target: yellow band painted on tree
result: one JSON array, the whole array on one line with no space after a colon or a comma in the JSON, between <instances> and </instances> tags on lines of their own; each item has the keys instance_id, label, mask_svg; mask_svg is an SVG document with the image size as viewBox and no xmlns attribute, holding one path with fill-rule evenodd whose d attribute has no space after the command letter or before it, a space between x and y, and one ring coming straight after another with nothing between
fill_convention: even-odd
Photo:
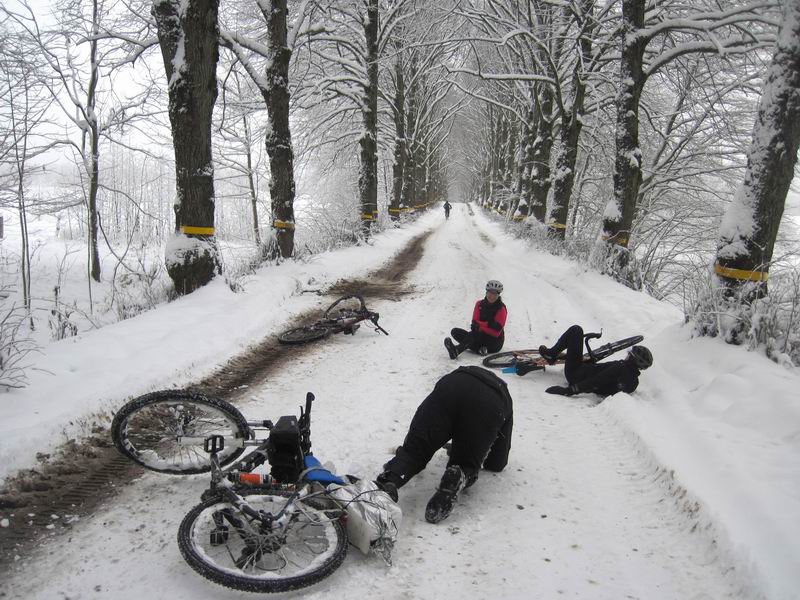
<instances>
[{"instance_id":1,"label":"yellow band painted on tree","mask_svg":"<svg viewBox=\"0 0 800 600\"><path fill-rule=\"evenodd\" d=\"M513 216L513 218L514 221L522 221L526 219L528 217L525 215L517 215Z\"/></svg>"},{"instance_id":2,"label":"yellow band painted on tree","mask_svg":"<svg viewBox=\"0 0 800 600\"><path fill-rule=\"evenodd\" d=\"M362 213L360 217L362 221L369 221L373 220L373 218L372 214Z\"/></svg>"},{"instance_id":3,"label":"yellow band painted on tree","mask_svg":"<svg viewBox=\"0 0 800 600\"><path fill-rule=\"evenodd\" d=\"M724 267L717 262L714 266L714 270L717 275L729 279L754 281L755 282L766 282L768 279L769 271L760 271L739 269Z\"/></svg>"},{"instance_id":4,"label":"yellow band painted on tree","mask_svg":"<svg viewBox=\"0 0 800 600\"><path fill-rule=\"evenodd\" d=\"M274 220L272 223L272 227L276 229L295 229L295 225L293 222L289 222L278 220Z\"/></svg>"},{"instance_id":5,"label":"yellow band painted on tree","mask_svg":"<svg viewBox=\"0 0 800 600\"><path fill-rule=\"evenodd\" d=\"M392 214L398 213L402 213L407 212L414 209L403 207L400 208L390 208L389 207L388 212Z\"/></svg>"},{"instance_id":6,"label":"yellow band painted on tree","mask_svg":"<svg viewBox=\"0 0 800 600\"><path fill-rule=\"evenodd\" d=\"M213 236L215 232L215 227L206 227L184 226L186 225L179 227L182 234L188 235L192 235Z\"/></svg>"},{"instance_id":7,"label":"yellow band painted on tree","mask_svg":"<svg viewBox=\"0 0 800 600\"><path fill-rule=\"evenodd\" d=\"M613 235L605 234L605 232L602 236L603 241L611 241L616 244L621 246L626 247L628 243L628 238L624 236L617 234Z\"/></svg>"},{"instance_id":8,"label":"yellow band painted on tree","mask_svg":"<svg viewBox=\"0 0 800 600\"><path fill-rule=\"evenodd\" d=\"M564 224L552 222L548 224L548 227L555 229L566 229L566 225Z\"/></svg>"}]
</instances>

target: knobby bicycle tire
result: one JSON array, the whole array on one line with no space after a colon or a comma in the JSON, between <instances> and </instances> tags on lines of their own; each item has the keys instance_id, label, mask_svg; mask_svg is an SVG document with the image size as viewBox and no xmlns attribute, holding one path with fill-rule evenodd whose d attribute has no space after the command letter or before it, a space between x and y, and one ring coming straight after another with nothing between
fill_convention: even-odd
<instances>
[{"instance_id":1,"label":"knobby bicycle tire","mask_svg":"<svg viewBox=\"0 0 800 600\"><path fill-rule=\"evenodd\" d=\"M313 585L335 571L346 558L348 541L346 530L338 516L329 514L322 505L311 499L295 500L290 510L296 511L283 520L288 528L269 532L256 532L248 527L250 520L229 503L221 498L211 498L192 509L181 522L178 535L179 548L185 560L197 573L214 582L229 588L250 592L269 593L285 592ZM273 491L250 491L242 494L253 508L274 511L285 503L285 494ZM226 518L219 519L228 524L222 531L214 521L214 514L219 515L221 510L247 526L239 530ZM299 568L300 561L311 560L307 566ZM285 568L287 575L280 575Z\"/></svg>"},{"instance_id":2,"label":"knobby bicycle tire","mask_svg":"<svg viewBox=\"0 0 800 600\"><path fill-rule=\"evenodd\" d=\"M321 339L328 336L332 332L331 328L322 326L318 322L313 325L294 328L281 332L278 337L279 342L285 344L302 344Z\"/></svg>"},{"instance_id":3,"label":"knobby bicycle tire","mask_svg":"<svg viewBox=\"0 0 800 600\"><path fill-rule=\"evenodd\" d=\"M208 472L211 468L209 454L205 453L201 440L212 435L222 435L227 443L218 455L221 465L230 464L244 452L244 446L236 443L247 439L252 435L245 419L237 409L225 401L185 390L163 390L144 395L125 404L114 417L111 428L113 442L118 451L131 460L148 469L163 473L176 474L192 474ZM196 438L196 442L185 442L182 437Z\"/></svg>"},{"instance_id":4,"label":"knobby bicycle tire","mask_svg":"<svg viewBox=\"0 0 800 600\"><path fill-rule=\"evenodd\" d=\"M501 368L515 366L517 363L520 354L531 354L535 353L538 357L538 350L530 349L526 349L524 350L519 350L503 352L491 355L484 358L482 362L483 365L492 368Z\"/></svg>"},{"instance_id":5,"label":"knobby bicycle tire","mask_svg":"<svg viewBox=\"0 0 800 600\"><path fill-rule=\"evenodd\" d=\"M611 342L592 350L592 355L597 362L619 351L637 344L642 341L645 337L638 335ZM586 359L590 357L585 354Z\"/></svg>"},{"instance_id":6,"label":"knobby bicycle tire","mask_svg":"<svg viewBox=\"0 0 800 600\"><path fill-rule=\"evenodd\" d=\"M344 307L344 310L351 311L354 309L347 308L347 301L351 299L356 299L359 303L359 308L354 310L356 312L363 313L367 311L367 308L363 296L359 294L353 294L340 297L329 306L324 313L324 318L327 319L333 320L337 319L340 315L334 312Z\"/></svg>"}]
</instances>

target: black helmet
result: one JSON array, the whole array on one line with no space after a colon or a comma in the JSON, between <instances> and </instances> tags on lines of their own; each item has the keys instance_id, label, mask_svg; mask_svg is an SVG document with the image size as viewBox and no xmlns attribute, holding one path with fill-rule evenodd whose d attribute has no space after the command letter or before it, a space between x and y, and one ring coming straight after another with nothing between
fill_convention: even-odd
<instances>
[{"instance_id":1,"label":"black helmet","mask_svg":"<svg viewBox=\"0 0 800 600\"><path fill-rule=\"evenodd\" d=\"M629 356L639 370L644 370L650 367L653 363L653 356L650 350L644 346L637 346L632 347L629 353Z\"/></svg>"},{"instance_id":2,"label":"black helmet","mask_svg":"<svg viewBox=\"0 0 800 600\"><path fill-rule=\"evenodd\" d=\"M486 285L486 291L488 292L490 291L498 294L502 294L503 290L503 284L497 280L489 280Z\"/></svg>"}]
</instances>

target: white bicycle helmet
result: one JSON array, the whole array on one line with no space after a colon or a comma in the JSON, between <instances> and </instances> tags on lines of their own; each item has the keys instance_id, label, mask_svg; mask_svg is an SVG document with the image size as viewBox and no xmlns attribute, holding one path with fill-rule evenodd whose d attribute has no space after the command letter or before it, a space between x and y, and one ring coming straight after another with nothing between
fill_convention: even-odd
<instances>
[{"instance_id":1,"label":"white bicycle helmet","mask_svg":"<svg viewBox=\"0 0 800 600\"><path fill-rule=\"evenodd\" d=\"M503 290L503 284L497 280L489 280L486 285L486 291L489 292L489 291L494 292L498 294L502 294Z\"/></svg>"}]
</instances>

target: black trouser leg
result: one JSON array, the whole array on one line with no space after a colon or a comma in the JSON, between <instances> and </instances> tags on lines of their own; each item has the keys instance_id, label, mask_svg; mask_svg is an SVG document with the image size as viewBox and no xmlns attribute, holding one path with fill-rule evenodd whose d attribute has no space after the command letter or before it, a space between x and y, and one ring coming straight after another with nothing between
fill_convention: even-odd
<instances>
[{"instance_id":1,"label":"black trouser leg","mask_svg":"<svg viewBox=\"0 0 800 600\"><path fill-rule=\"evenodd\" d=\"M469 348L473 345L473 334L470 332L460 328L455 328L451 330L451 337L458 343L455 347L458 354Z\"/></svg>"},{"instance_id":2,"label":"black trouser leg","mask_svg":"<svg viewBox=\"0 0 800 600\"><path fill-rule=\"evenodd\" d=\"M578 325L573 325L564 332L552 349L553 354L557 355L566 350L567 354L565 365L565 377L569 383L573 383L573 377L579 369L583 362L583 345L584 333L582 327Z\"/></svg>"},{"instance_id":3,"label":"black trouser leg","mask_svg":"<svg viewBox=\"0 0 800 600\"><path fill-rule=\"evenodd\" d=\"M469 349L477 352L480 347L485 346L490 353L498 352L502 349L504 342L504 335L502 334L497 338L481 332L472 333L460 328L455 328L451 330L451 337L458 342L457 349L459 354L465 350Z\"/></svg>"},{"instance_id":4,"label":"black trouser leg","mask_svg":"<svg viewBox=\"0 0 800 600\"><path fill-rule=\"evenodd\" d=\"M456 424L454 428L451 448L448 465L457 465L461 467L471 485L477 478L484 461L489 454L508 415L504 408L504 402L496 391L487 385L468 379L461 379L452 391L467 404L468 408Z\"/></svg>"},{"instance_id":5,"label":"black trouser leg","mask_svg":"<svg viewBox=\"0 0 800 600\"><path fill-rule=\"evenodd\" d=\"M436 388L422 403L418 408L412 420L402 446L398 448L395 456L383 466L386 470L398 475L401 481L398 485L399 488L406 483L415 475L424 469L435 453L451 439L453 426L452 420L438 396L441 392L438 383Z\"/></svg>"}]
</instances>

